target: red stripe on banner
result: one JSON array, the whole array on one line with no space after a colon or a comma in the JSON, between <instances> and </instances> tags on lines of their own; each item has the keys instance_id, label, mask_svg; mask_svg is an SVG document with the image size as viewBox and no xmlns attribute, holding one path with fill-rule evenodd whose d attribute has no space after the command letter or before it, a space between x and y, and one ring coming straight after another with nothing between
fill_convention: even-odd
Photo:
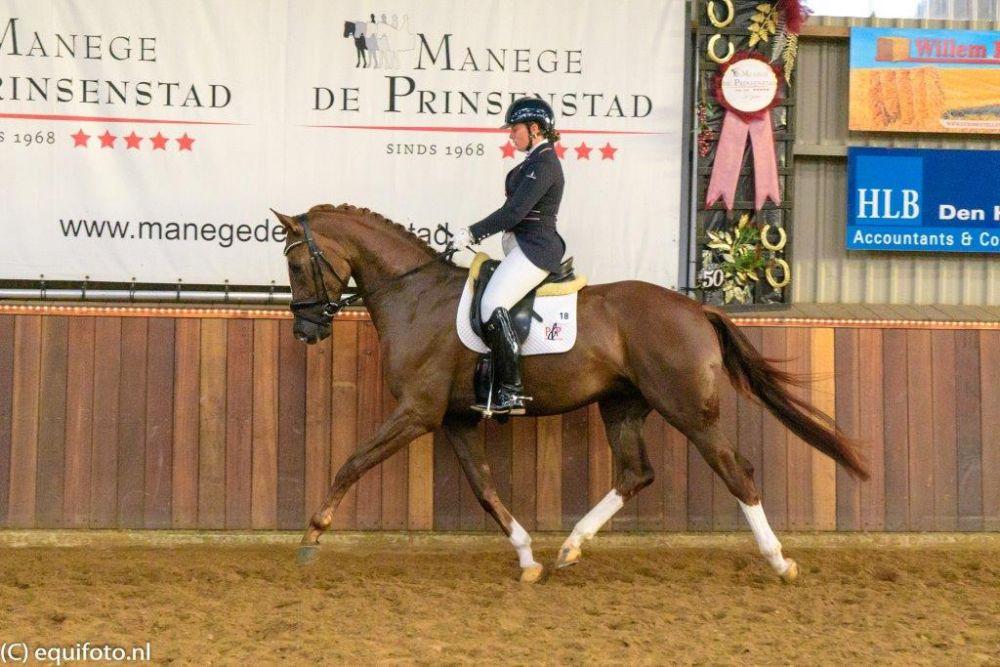
<instances>
[{"instance_id":1,"label":"red stripe on banner","mask_svg":"<svg viewBox=\"0 0 1000 667\"><path fill-rule=\"evenodd\" d=\"M122 118L114 117L82 116L47 114L30 114L0 113L0 119L48 120L63 121L87 121L107 123L130 123L192 125L225 125L238 126L249 125L244 123L184 120L138 118Z\"/></svg>"},{"instance_id":2,"label":"red stripe on banner","mask_svg":"<svg viewBox=\"0 0 1000 667\"><path fill-rule=\"evenodd\" d=\"M462 132L485 133L508 133L509 130L493 127L463 127L441 126L403 126L381 125L305 125L301 127L336 129L381 130L391 130L433 132ZM569 130L559 129L559 134L626 135L662 135L666 132L621 131L599 130Z\"/></svg>"}]
</instances>

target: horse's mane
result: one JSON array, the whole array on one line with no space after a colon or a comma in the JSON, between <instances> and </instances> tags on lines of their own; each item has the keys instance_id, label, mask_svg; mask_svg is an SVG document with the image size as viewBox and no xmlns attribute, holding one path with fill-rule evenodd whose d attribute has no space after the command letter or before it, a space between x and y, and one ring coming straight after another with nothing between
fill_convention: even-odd
<instances>
[{"instance_id":1,"label":"horse's mane","mask_svg":"<svg viewBox=\"0 0 1000 667\"><path fill-rule=\"evenodd\" d=\"M336 206L329 204L315 205L309 209L308 213L320 212L333 213L357 213L384 226L393 231L402 238L413 242L433 258L439 254L432 246L401 224L395 222L378 213L362 207L358 207L345 203Z\"/></svg>"}]
</instances>

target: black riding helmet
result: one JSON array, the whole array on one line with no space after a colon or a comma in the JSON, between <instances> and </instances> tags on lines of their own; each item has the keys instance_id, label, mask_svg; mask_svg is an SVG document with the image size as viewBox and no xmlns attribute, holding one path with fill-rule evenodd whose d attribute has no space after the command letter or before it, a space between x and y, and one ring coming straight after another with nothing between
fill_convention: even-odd
<instances>
[{"instance_id":1,"label":"black riding helmet","mask_svg":"<svg viewBox=\"0 0 1000 667\"><path fill-rule=\"evenodd\" d=\"M501 129L507 129L518 123L537 122L541 128L543 132L553 128L555 121L554 113L550 105L543 100L533 97L526 97L515 100L508 108L505 115L505 122Z\"/></svg>"}]
</instances>

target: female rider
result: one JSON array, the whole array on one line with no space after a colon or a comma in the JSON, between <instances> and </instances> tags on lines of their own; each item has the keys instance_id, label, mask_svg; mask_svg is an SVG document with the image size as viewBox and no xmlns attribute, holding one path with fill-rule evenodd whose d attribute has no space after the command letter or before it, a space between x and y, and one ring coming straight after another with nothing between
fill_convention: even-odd
<instances>
[{"instance_id":1,"label":"female rider","mask_svg":"<svg viewBox=\"0 0 1000 667\"><path fill-rule=\"evenodd\" d=\"M474 245L499 232L503 232L503 247L506 255L491 278L482 297L480 315L483 322L484 341L491 349L496 381L491 409L496 413L525 414L523 390L520 369L520 348L508 310L543 281L550 273L559 271L566 244L556 229L556 219L564 188L563 170L553 146L560 137L554 126L554 114L549 104L537 98L520 98L512 103L506 111L504 129L510 129L510 140L518 151L527 153L526 159L507 174L505 184L506 201L500 208L482 220L456 233L456 244L460 247ZM485 412L486 406L476 405L474 409Z\"/></svg>"}]
</instances>

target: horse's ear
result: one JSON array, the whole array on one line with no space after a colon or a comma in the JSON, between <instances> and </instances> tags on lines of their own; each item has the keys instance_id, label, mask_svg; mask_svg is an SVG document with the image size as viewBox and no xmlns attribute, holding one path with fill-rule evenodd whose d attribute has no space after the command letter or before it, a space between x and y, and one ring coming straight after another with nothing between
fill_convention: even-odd
<instances>
[{"instance_id":1,"label":"horse's ear","mask_svg":"<svg viewBox=\"0 0 1000 667\"><path fill-rule=\"evenodd\" d=\"M274 214L285 229L289 235L302 235L302 228L300 224L296 219L278 212L273 209L270 209Z\"/></svg>"}]
</instances>

